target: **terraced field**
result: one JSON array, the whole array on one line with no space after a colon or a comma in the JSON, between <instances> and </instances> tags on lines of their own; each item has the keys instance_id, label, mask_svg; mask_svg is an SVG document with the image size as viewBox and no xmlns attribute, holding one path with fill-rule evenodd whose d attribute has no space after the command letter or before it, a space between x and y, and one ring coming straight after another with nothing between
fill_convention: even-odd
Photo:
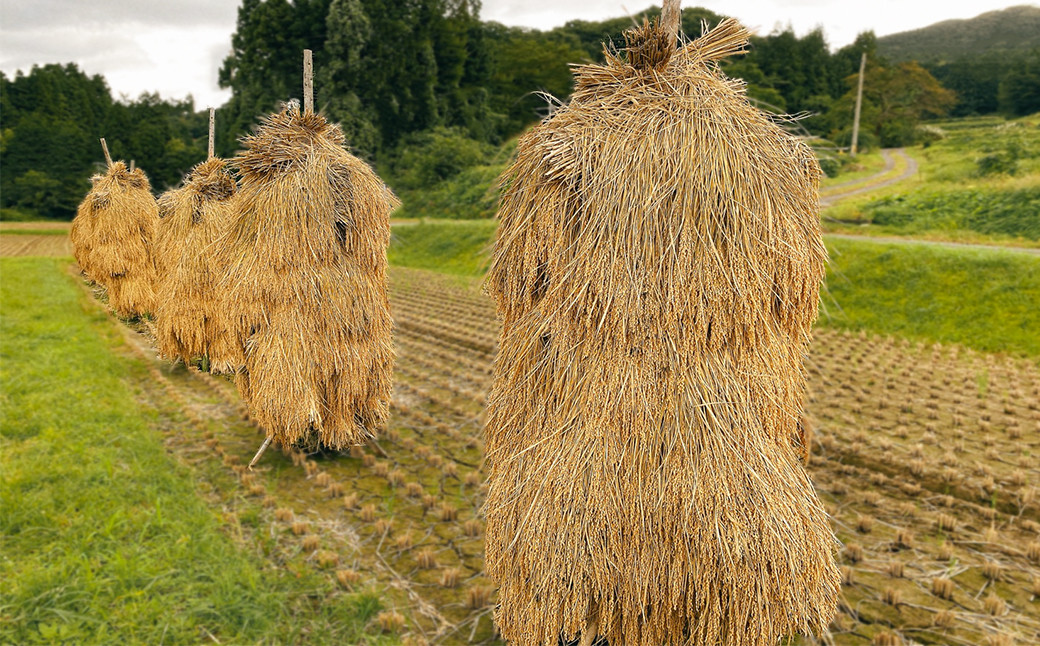
<instances>
[{"instance_id":1,"label":"terraced field","mask_svg":"<svg viewBox=\"0 0 1040 646\"><path fill-rule=\"evenodd\" d=\"M922 346L879 337L820 331L810 359L811 413L817 427L811 471L842 541L843 603L827 644L1040 644L1040 370L1035 363L975 353L954 347ZM378 444L337 457L268 452L253 471L245 469L263 436L249 421L231 381L156 360L146 327L124 328L131 349L149 361L153 381L141 385L141 400L160 411L171 450L194 467L241 531L256 538L263 556L287 568L319 568L347 589L373 585L386 600L373 628L404 635L406 643L496 643L491 617L495 589L482 574L481 414L498 332L492 308L475 283L421 270L392 270L392 298L397 327L398 360L392 421Z\"/></svg>"}]
</instances>

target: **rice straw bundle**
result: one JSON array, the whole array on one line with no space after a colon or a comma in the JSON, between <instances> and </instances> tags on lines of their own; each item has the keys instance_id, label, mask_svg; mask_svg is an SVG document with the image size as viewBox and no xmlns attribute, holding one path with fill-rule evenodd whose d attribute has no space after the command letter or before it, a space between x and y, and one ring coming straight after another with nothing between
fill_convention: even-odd
<instances>
[{"instance_id":1,"label":"rice straw bundle","mask_svg":"<svg viewBox=\"0 0 1040 646\"><path fill-rule=\"evenodd\" d=\"M222 244L228 272L222 289L231 332L245 350L245 369L239 373L238 385L256 420L278 446L289 447L341 449L373 437L388 415L393 370L392 325L387 294L386 251L390 238L389 214L399 202L367 164L346 152L341 128L291 102L281 113L267 117L254 135L244 139L246 150L234 160L241 171L237 213Z\"/></svg>"},{"instance_id":2,"label":"rice straw bundle","mask_svg":"<svg viewBox=\"0 0 1040 646\"><path fill-rule=\"evenodd\" d=\"M90 261L93 247L92 240L94 224L94 211L91 191L78 207L77 213L72 222L69 234L75 260L86 277L93 282L97 282L97 278Z\"/></svg>"},{"instance_id":3,"label":"rice straw bundle","mask_svg":"<svg viewBox=\"0 0 1040 646\"><path fill-rule=\"evenodd\" d=\"M127 317L152 311L154 303L153 283L155 274L150 249L159 212L147 178L141 169L129 170L123 162L112 162L105 147L108 168L106 174L92 177L93 187L79 207L76 218L80 223L70 232L77 260L88 277L107 288L110 306L121 316Z\"/></svg>"},{"instance_id":4,"label":"rice straw bundle","mask_svg":"<svg viewBox=\"0 0 1040 646\"><path fill-rule=\"evenodd\" d=\"M812 153L748 103L741 82L725 79L716 61L743 50L748 33L729 19L699 39L675 49L675 31L645 24L627 34L627 57L608 54L605 64L578 67L572 101L521 138L506 183L487 289L497 302L502 331L485 429L489 490L486 503L486 570L500 585L497 621L503 636L515 645L554 645L560 640L606 638L611 645L774 645L787 633L824 630L836 609L839 581L829 520L799 460L799 422L804 390L803 359L809 345L826 256L817 219L819 168Z\"/></svg>"},{"instance_id":5,"label":"rice straw bundle","mask_svg":"<svg viewBox=\"0 0 1040 646\"><path fill-rule=\"evenodd\" d=\"M191 198L183 186L165 191L157 200L158 216L155 238L152 248L157 282L155 291L158 291L172 269L179 261L185 240L192 227L192 210L182 207L190 202Z\"/></svg>"},{"instance_id":6,"label":"rice straw bundle","mask_svg":"<svg viewBox=\"0 0 1040 646\"><path fill-rule=\"evenodd\" d=\"M221 299L217 287L224 273L216 260L219 240L233 218L236 185L225 160L212 157L193 168L182 188L166 193L161 200L161 209L167 212L161 220L160 229L167 233L165 254L176 248L176 257L172 261L157 291L156 332L160 353L167 358L180 358L187 364L194 357L207 356L214 371L234 371L242 362L241 349L231 338L223 325Z\"/></svg>"}]
</instances>

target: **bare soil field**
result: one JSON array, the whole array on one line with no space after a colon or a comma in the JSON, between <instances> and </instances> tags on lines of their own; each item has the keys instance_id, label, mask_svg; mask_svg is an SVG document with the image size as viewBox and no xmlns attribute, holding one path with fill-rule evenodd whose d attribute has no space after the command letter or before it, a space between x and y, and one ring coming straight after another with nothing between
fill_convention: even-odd
<instances>
[{"instance_id":1,"label":"bare soil field","mask_svg":"<svg viewBox=\"0 0 1040 646\"><path fill-rule=\"evenodd\" d=\"M865 335L819 331L810 358L810 412L817 430L810 470L842 543L840 555L844 580L842 607L825 644L1040 644L1040 369L1035 362ZM495 588L482 574L483 555L481 414L498 335L493 309L474 282L420 270L392 269L392 297L398 355L393 414L388 431L375 445L340 456L267 453L253 471L245 469L264 436L249 420L231 381L157 360L146 323L124 328L130 349L147 360L153 379L140 385L141 402L159 411L170 450L187 464L219 465L238 484L221 498L230 518L248 519L263 540L265 556L289 567L314 567L348 588L372 584L386 600L375 628L408 636L412 643L498 643L491 623Z\"/></svg>"}]
</instances>

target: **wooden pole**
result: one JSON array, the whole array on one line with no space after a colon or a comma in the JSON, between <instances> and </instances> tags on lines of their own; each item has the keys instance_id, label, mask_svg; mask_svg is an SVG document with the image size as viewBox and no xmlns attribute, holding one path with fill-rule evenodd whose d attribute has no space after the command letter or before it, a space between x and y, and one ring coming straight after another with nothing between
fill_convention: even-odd
<instances>
[{"instance_id":1,"label":"wooden pole","mask_svg":"<svg viewBox=\"0 0 1040 646\"><path fill-rule=\"evenodd\" d=\"M661 24L664 32L672 34L676 38L678 37L681 21L681 17L680 0L664 0L662 9L661 20Z\"/></svg>"},{"instance_id":2,"label":"wooden pole","mask_svg":"<svg viewBox=\"0 0 1040 646\"><path fill-rule=\"evenodd\" d=\"M249 464L247 469L252 470L254 466L258 463L261 457L264 453L270 444L272 440L272 436L267 436L259 449Z\"/></svg>"},{"instance_id":3,"label":"wooden pole","mask_svg":"<svg viewBox=\"0 0 1040 646\"><path fill-rule=\"evenodd\" d=\"M134 171L135 167L135 160L133 159L130 160L129 169L131 172Z\"/></svg>"},{"instance_id":4,"label":"wooden pole","mask_svg":"<svg viewBox=\"0 0 1040 646\"><path fill-rule=\"evenodd\" d=\"M209 119L208 142L208 154L207 159L212 159L214 156L215 121L215 109L211 107L209 110Z\"/></svg>"},{"instance_id":5,"label":"wooden pole","mask_svg":"<svg viewBox=\"0 0 1040 646\"><path fill-rule=\"evenodd\" d=\"M113 165L113 162L109 152L105 138L101 138L100 140L106 162L107 166L110 167Z\"/></svg>"},{"instance_id":6,"label":"wooden pole","mask_svg":"<svg viewBox=\"0 0 1040 646\"><path fill-rule=\"evenodd\" d=\"M858 136L860 120L865 67L867 52L863 52L861 56L861 62L859 71L857 93L854 114L854 118L852 136L850 150L850 154L854 157L857 153Z\"/></svg>"},{"instance_id":7,"label":"wooden pole","mask_svg":"<svg viewBox=\"0 0 1040 646\"><path fill-rule=\"evenodd\" d=\"M304 114L309 114L313 113L313 74L312 51L306 48L304 51L303 77L304 87Z\"/></svg>"}]
</instances>

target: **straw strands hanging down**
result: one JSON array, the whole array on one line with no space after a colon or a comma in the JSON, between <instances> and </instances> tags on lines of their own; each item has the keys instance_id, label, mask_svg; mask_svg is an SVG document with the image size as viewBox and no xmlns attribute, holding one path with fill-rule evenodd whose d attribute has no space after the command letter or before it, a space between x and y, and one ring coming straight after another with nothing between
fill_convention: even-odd
<instances>
[{"instance_id":1,"label":"straw strands hanging down","mask_svg":"<svg viewBox=\"0 0 1040 646\"><path fill-rule=\"evenodd\" d=\"M120 316L127 317L147 313L153 310L155 272L150 249L158 216L158 209L147 178L141 169L129 170L123 161L112 162L105 147L107 173L90 178L93 186L79 207L70 234L76 259L86 276L107 288L109 304Z\"/></svg>"},{"instance_id":2,"label":"straw strands hanging down","mask_svg":"<svg viewBox=\"0 0 1040 646\"><path fill-rule=\"evenodd\" d=\"M232 340L225 327L217 285L224 274L217 261L217 245L233 217L236 185L225 160L211 158L196 166L190 173L183 187L167 192L160 200L160 212L165 212L160 220L161 246L157 256L165 256L167 268L157 290L156 333L161 355L189 363L193 357L208 357L212 370L219 372L235 370L243 362L241 348Z\"/></svg>"},{"instance_id":3,"label":"straw strands hanging down","mask_svg":"<svg viewBox=\"0 0 1040 646\"><path fill-rule=\"evenodd\" d=\"M342 131L323 117L291 105L265 120L254 135L244 139L245 151L234 160L241 172L236 215L221 245L222 262L228 272L221 287L229 328L245 352L244 370L239 373L238 385L256 420L278 446L339 449L371 439L387 418L393 371L392 323L387 293L386 252L390 237L389 213L399 202L368 166L345 150Z\"/></svg>"},{"instance_id":4,"label":"straw strands hanging down","mask_svg":"<svg viewBox=\"0 0 1040 646\"><path fill-rule=\"evenodd\" d=\"M556 645L558 640L603 636L613 645L774 645L786 633L823 631L835 611L839 588L834 535L800 459L799 421L804 399L803 358L809 345L826 255L818 222L819 167L811 152L748 103L742 83L724 77L716 61L743 50L749 34L733 20L676 49L674 31L647 25L627 33L627 52L608 55L605 64L577 67L573 100L520 139L515 162L507 171L488 289L497 302L502 331L486 422L486 465L488 470L486 570L500 584L497 622L505 639L520 645Z\"/></svg>"}]
</instances>

